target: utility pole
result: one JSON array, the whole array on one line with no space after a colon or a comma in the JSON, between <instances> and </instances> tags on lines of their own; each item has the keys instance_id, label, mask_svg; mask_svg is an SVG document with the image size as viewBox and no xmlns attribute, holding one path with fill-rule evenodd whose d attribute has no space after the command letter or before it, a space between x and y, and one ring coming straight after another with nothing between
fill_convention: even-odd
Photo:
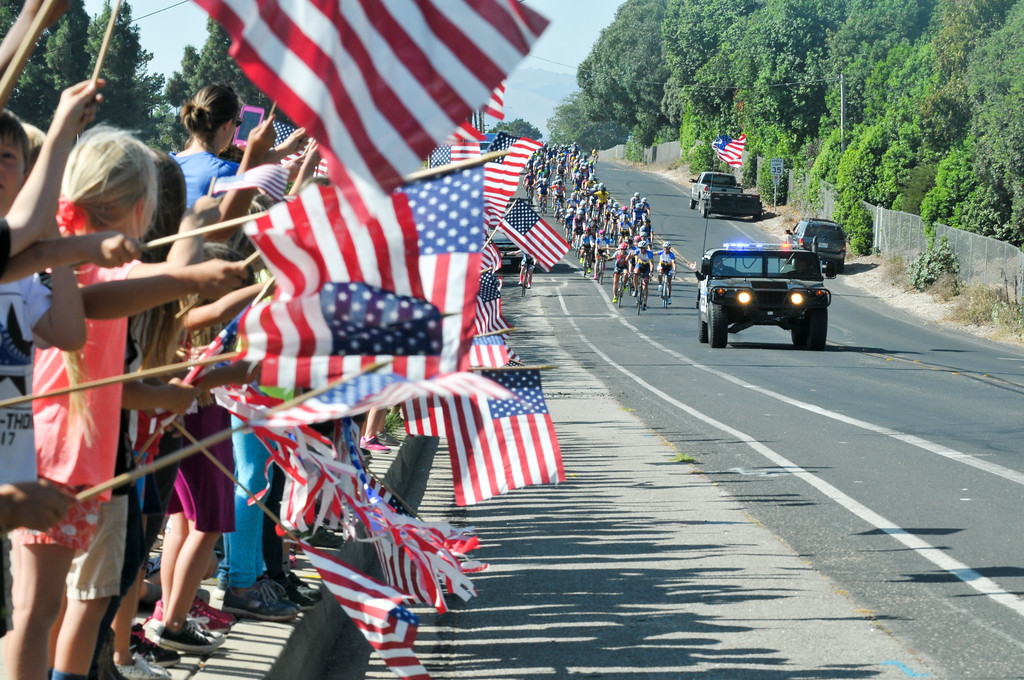
<instances>
[{"instance_id":1,"label":"utility pole","mask_svg":"<svg viewBox=\"0 0 1024 680\"><path fill-rule=\"evenodd\" d=\"M841 110L840 112L841 134L841 151L845 151L845 89L844 74L841 72L840 79L840 106Z\"/></svg>"}]
</instances>

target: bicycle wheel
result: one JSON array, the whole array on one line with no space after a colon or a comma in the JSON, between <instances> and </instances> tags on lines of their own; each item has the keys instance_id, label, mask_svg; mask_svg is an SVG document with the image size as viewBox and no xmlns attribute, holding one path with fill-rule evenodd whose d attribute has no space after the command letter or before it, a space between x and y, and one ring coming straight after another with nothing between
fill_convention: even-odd
<instances>
[{"instance_id":1,"label":"bicycle wheel","mask_svg":"<svg viewBox=\"0 0 1024 680\"><path fill-rule=\"evenodd\" d=\"M524 278L520 283L521 293L521 297L525 297L527 289L526 281Z\"/></svg>"},{"instance_id":2,"label":"bicycle wheel","mask_svg":"<svg viewBox=\"0 0 1024 680\"><path fill-rule=\"evenodd\" d=\"M625 293L624 289L620 289L615 296L617 300L617 305L620 309L622 305L622 299Z\"/></svg>"},{"instance_id":3,"label":"bicycle wheel","mask_svg":"<svg viewBox=\"0 0 1024 680\"><path fill-rule=\"evenodd\" d=\"M601 260L598 264L598 269L597 273L598 281L599 285L603 285L603 278L605 270L604 260Z\"/></svg>"},{"instance_id":4,"label":"bicycle wheel","mask_svg":"<svg viewBox=\"0 0 1024 680\"><path fill-rule=\"evenodd\" d=\"M638 295L636 304L637 312L638 317L641 313L643 304L642 301L642 297L639 293Z\"/></svg>"}]
</instances>

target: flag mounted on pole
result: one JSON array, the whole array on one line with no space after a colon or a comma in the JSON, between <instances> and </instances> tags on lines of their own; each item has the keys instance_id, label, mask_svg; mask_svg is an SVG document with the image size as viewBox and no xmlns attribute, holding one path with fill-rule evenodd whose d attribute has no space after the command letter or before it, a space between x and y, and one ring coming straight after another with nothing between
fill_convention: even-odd
<instances>
[{"instance_id":1,"label":"flag mounted on pole","mask_svg":"<svg viewBox=\"0 0 1024 680\"><path fill-rule=\"evenodd\" d=\"M741 167L743 163L742 156L745 146L745 134L741 134L740 138L734 139L726 135L719 136L711 145L715 150L718 158L732 167Z\"/></svg>"},{"instance_id":2,"label":"flag mounted on pole","mask_svg":"<svg viewBox=\"0 0 1024 680\"><path fill-rule=\"evenodd\" d=\"M395 0L388 2L321 2L268 0L257 5L243 0L196 0L224 28L233 41L229 52L250 80L265 93L272 93L283 111L317 140L335 175L335 164L388 190L400 185L403 175L416 169L437 143L488 101L493 91L527 53L549 22L530 8L513 0L466 0L457 4L436 0Z\"/></svg>"}]
</instances>

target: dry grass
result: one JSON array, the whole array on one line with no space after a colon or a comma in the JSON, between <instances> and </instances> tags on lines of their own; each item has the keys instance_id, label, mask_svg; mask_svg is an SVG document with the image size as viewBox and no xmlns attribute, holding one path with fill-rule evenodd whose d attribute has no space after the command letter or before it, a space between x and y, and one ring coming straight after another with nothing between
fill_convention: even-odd
<instances>
[{"instance_id":1,"label":"dry grass","mask_svg":"<svg viewBox=\"0 0 1024 680\"><path fill-rule=\"evenodd\" d=\"M881 267L881 271L884 282L892 286L903 289L909 288L908 271L907 263L903 257L898 255L883 259Z\"/></svg>"},{"instance_id":2,"label":"dry grass","mask_svg":"<svg viewBox=\"0 0 1024 680\"><path fill-rule=\"evenodd\" d=\"M959 297L965 285L954 275L950 273L945 273L938 278L928 289L929 293L938 300L942 302L949 302Z\"/></svg>"}]
</instances>

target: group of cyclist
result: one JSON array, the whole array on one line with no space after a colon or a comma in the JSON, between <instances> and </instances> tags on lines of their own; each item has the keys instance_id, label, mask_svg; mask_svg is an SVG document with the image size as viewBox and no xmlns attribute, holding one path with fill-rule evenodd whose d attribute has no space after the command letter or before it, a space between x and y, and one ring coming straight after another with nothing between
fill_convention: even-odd
<instances>
[{"instance_id":1,"label":"group of cyclist","mask_svg":"<svg viewBox=\"0 0 1024 680\"><path fill-rule=\"evenodd\" d=\"M597 280L609 261L614 261L613 304L628 291L646 309L648 297L648 285L654 270L658 272L658 286L667 304L671 304L671 284L676 272L677 260L670 242L664 242L661 250L653 251L654 233L651 218L651 208L648 200L637 192L630 198L628 205L615 200L602 182L598 182L595 171L596 151L587 156L577 145L545 145L536 151L526 165L524 183L531 200L535 192L540 210L546 213L552 206L555 218L564 225L566 240L577 254L583 267L583 274ZM520 279L528 281L532 274L533 264L524 257Z\"/></svg>"}]
</instances>

